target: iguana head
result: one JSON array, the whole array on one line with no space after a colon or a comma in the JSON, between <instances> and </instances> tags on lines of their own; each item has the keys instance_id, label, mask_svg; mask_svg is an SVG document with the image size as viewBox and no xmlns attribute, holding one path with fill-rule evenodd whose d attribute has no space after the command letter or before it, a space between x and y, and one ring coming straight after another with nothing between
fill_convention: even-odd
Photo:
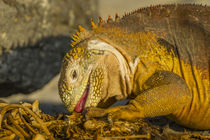
<instances>
[{"instance_id":1,"label":"iguana head","mask_svg":"<svg viewBox=\"0 0 210 140\"><path fill-rule=\"evenodd\" d=\"M88 51L86 47L85 48L87 42L83 42L72 49L66 55L63 61L63 67L62 65L61 75L59 83L59 91L61 98L63 102L66 106L69 112L70 111L71 112L75 110L77 112L82 112L85 106L96 106L99 101L101 94L102 90L102 86L104 78L104 71L100 64L98 59L103 59L96 55L101 55L100 52L96 52L99 54L94 54L94 52Z\"/></svg>"},{"instance_id":2,"label":"iguana head","mask_svg":"<svg viewBox=\"0 0 210 140\"><path fill-rule=\"evenodd\" d=\"M108 43L109 42L104 41L94 33L92 33L79 26L79 32L75 33L78 34L73 36L74 41L72 43L73 48L67 53L63 60L60 78L59 83L59 93L63 102L67 108L69 112L75 111L78 112L82 112L85 108L90 107L94 107L98 106L102 101L104 105L109 105L113 103L109 100L111 96L112 97L122 98L127 95L121 94L124 92L124 94L127 92L127 89L121 87L129 85L125 81L127 73L127 65L124 58L119 51Z\"/></svg>"}]
</instances>

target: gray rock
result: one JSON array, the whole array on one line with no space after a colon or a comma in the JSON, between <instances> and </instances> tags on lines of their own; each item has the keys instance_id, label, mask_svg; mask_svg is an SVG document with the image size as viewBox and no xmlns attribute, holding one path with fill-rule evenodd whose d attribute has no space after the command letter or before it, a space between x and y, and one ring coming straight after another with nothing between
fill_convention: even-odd
<instances>
[{"instance_id":1,"label":"gray rock","mask_svg":"<svg viewBox=\"0 0 210 140\"><path fill-rule=\"evenodd\" d=\"M0 3L0 90L1 96L7 96L13 93L21 92L26 93L31 92L42 87L56 75L59 73L62 59L65 54L70 48L70 34L73 33L77 25L82 25L86 28L89 24L90 17L94 19L97 17L97 0L25 0L2 0Z\"/></svg>"}]
</instances>

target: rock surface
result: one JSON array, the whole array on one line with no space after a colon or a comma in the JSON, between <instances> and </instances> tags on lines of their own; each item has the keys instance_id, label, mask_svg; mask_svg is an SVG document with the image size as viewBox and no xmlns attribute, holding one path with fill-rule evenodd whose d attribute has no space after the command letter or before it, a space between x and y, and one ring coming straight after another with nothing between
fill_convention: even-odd
<instances>
[{"instance_id":1,"label":"rock surface","mask_svg":"<svg viewBox=\"0 0 210 140\"><path fill-rule=\"evenodd\" d=\"M25 93L31 92L42 87L56 75L59 73L62 59L65 54L70 48L69 46L70 42L70 35L75 29L78 24L87 27L90 18L96 19L97 15L97 0L35 0L2 0L0 3L0 71L0 89L1 97L4 97L14 93L20 92Z\"/></svg>"}]
</instances>

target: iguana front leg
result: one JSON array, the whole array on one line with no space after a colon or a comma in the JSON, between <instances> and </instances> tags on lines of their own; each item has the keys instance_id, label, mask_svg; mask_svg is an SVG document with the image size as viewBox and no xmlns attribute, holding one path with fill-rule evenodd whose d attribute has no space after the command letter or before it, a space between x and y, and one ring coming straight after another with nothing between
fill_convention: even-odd
<instances>
[{"instance_id":1,"label":"iguana front leg","mask_svg":"<svg viewBox=\"0 0 210 140\"><path fill-rule=\"evenodd\" d=\"M159 71L154 74L145 82L143 86L145 90L141 93L134 99L130 101L128 105L122 106L112 107L107 109L95 108L89 108L87 113L86 116L89 117L100 117L104 116L108 114L108 118L113 121L119 119L130 120L138 118L141 118L150 117L168 115L182 108L187 104L190 103L191 98L191 94L184 80L177 75L171 72L165 71Z\"/></svg>"}]
</instances>

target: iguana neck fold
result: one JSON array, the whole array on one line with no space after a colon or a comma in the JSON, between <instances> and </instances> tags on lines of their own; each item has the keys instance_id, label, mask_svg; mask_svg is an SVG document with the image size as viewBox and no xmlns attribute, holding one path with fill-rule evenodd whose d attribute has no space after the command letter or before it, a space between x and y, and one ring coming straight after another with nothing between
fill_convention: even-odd
<instances>
[{"instance_id":1,"label":"iguana neck fold","mask_svg":"<svg viewBox=\"0 0 210 140\"><path fill-rule=\"evenodd\" d=\"M124 81L124 83L122 83L122 93L119 95L117 97L118 101L120 99L125 99L132 90L133 76L136 64L137 63L133 64L130 60L129 62L128 55L123 55L118 49L107 42L104 41L100 39L92 39L94 40L90 40L88 43L87 49L89 50L93 50L104 51L105 55L111 54L115 56L118 61L120 69L120 76L122 81ZM106 96L107 99L111 97L110 96Z\"/></svg>"}]
</instances>

